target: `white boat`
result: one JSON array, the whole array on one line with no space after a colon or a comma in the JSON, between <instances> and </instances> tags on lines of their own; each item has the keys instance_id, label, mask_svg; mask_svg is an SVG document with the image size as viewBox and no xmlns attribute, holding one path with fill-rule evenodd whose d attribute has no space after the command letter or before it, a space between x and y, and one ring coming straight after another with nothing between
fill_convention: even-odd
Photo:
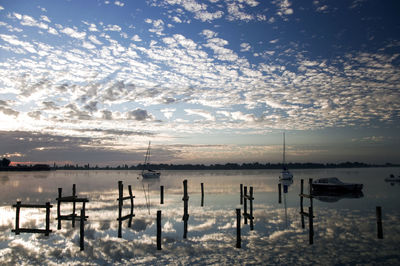
<instances>
[{"instance_id":1,"label":"white boat","mask_svg":"<svg viewBox=\"0 0 400 266\"><path fill-rule=\"evenodd\" d=\"M400 182L400 176L397 176L397 177L392 174L388 177L384 179L386 180L384 181L391 182Z\"/></svg>"},{"instance_id":2,"label":"white boat","mask_svg":"<svg viewBox=\"0 0 400 266\"><path fill-rule=\"evenodd\" d=\"M334 177L331 177L327 178L321 178L313 181L312 186L312 190L315 191L361 191L363 187L363 184L351 183L345 183L339 180L338 178Z\"/></svg>"},{"instance_id":3,"label":"white boat","mask_svg":"<svg viewBox=\"0 0 400 266\"><path fill-rule=\"evenodd\" d=\"M142 175L143 179L156 178L160 178L161 173L150 169L149 167L150 163L150 146L151 142L149 140L149 143L145 158L144 166L147 168L142 170Z\"/></svg>"},{"instance_id":4,"label":"white boat","mask_svg":"<svg viewBox=\"0 0 400 266\"><path fill-rule=\"evenodd\" d=\"M293 179L293 175L287 168L285 164L285 133L283 133L283 164L283 169L279 178L281 180L291 180Z\"/></svg>"}]
</instances>

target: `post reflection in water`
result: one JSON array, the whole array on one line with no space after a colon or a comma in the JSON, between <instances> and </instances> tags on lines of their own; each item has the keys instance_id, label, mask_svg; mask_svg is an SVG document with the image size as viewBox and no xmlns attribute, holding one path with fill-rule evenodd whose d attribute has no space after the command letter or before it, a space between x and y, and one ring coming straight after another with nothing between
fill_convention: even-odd
<instances>
[{"instance_id":1,"label":"post reflection in water","mask_svg":"<svg viewBox=\"0 0 400 266\"><path fill-rule=\"evenodd\" d=\"M299 261L309 264L400 264L400 258L397 248L400 244L400 187L384 183L383 178L387 176L385 168L361 169L296 170L294 182L286 181L281 183L282 204L278 204L279 191L277 178L279 170L229 171L165 171L159 180L137 180L138 171L55 171L42 178L30 173L1 173L0 184L0 248L0 264L18 264L23 261L29 264L81 263L85 264L195 264L292 264ZM54 231L47 237L27 234L15 236L11 234L15 221L15 210L10 206L18 201L34 204L56 203L58 187L70 188L75 183L80 195L84 195L90 200L86 205L85 240L85 250L80 252L79 230L75 230L69 222L58 231L55 210L51 212L50 229ZM301 179L316 178L327 174L340 177L344 181L365 183L363 194L312 194L315 199L312 205L308 198L304 198L304 211L299 204L298 199L301 188ZM237 209L243 207L238 200L240 183L254 188L254 231L248 226L241 227L241 246L245 253L239 252L235 247L237 240ZM124 224L121 229L123 238L118 238L118 184L120 180L132 187L132 193L135 198L135 214L130 228ZM44 213L21 209L20 228L45 228ZM310 246L306 234L308 228L303 231L299 215L301 211L317 216L312 222L316 230L312 231L314 245ZM190 220L185 231L182 220L184 209L182 181L187 179L187 192L190 197L187 207ZM376 236L377 224L375 206L382 206L382 223L384 232L391 232L378 240ZM157 250L157 210L162 210L162 251ZM201 206L201 182L206 189L207 204ZM164 201L160 205L160 186L164 187ZM129 213L131 204L123 204L123 213ZM71 212L66 205L65 213ZM309 225L310 220L306 218L305 224ZM308 193L306 184L303 193ZM181 239L186 232L187 239Z\"/></svg>"}]
</instances>

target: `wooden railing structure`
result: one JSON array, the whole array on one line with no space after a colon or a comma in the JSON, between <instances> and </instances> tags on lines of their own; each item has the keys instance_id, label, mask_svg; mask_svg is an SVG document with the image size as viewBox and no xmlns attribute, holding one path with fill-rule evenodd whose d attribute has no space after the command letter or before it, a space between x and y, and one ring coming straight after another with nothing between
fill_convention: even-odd
<instances>
[{"instance_id":1,"label":"wooden railing structure","mask_svg":"<svg viewBox=\"0 0 400 266\"><path fill-rule=\"evenodd\" d=\"M48 202L47 201L45 205L33 204L22 204L21 201L16 201L18 202L14 205L11 206L16 208L16 212L15 229L11 230L17 235L21 233L44 233L46 237L47 236L53 231L50 229L50 210L53 206ZM25 228L20 228L20 209L22 208L36 208L40 209L45 208L46 210L45 225L45 229Z\"/></svg>"},{"instance_id":2,"label":"wooden railing structure","mask_svg":"<svg viewBox=\"0 0 400 266\"><path fill-rule=\"evenodd\" d=\"M88 198L80 198L76 196L76 186L77 185L73 184L72 191L72 196L62 196L62 188L58 188L58 198L56 198L57 202L57 216L58 224L57 228L59 231L62 227L62 223L61 223L63 220L72 221L72 227L75 227L75 221L76 219L80 220L87 221L88 216L86 216L82 217L76 214L76 203L82 203L82 209L85 209L85 202L89 202ZM72 203L72 213L67 215L62 215L61 212L61 203Z\"/></svg>"},{"instance_id":3,"label":"wooden railing structure","mask_svg":"<svg viewBox=\"0 0 400 266\"><path fill-rule=\"evenodd\" d=\"M304 217L308 217L309 223L309 245L313 244L314 233L313 220L315 218L313 214L313 206L312 185L312 179L309 179L309 194L304 194L304 181L305 180L301 179L301 184L299 198L300 196L300 212L302 228L304 229L305 228L305 224ZM310 201L310 205L308 208L308 212L304 212L303 202L303 198L308 198Z\"/></svg>"},{"instance_id":4,"label":"wooden railing structure","mask_svg":"<svg viewBox=\"0 0 400 266\"><path fill-rule=\"evenodd\" d=\"M249 191L250 194L248 196L247 191L247 186L244 186L244 193L243 197L244 201L243 203L244 209L243 215L244 219L244 224L248 224L248 220L250 220L250 230L254 230L254 224L253 219L254 221L253 210L253 199L254 201L253 192L253 188L254 187L250 186ZM247 202L249 199L249 213L246 211L248 211L247 206Z\"/></svg>"},{"instance_id":5,"label":"wooden railing structure","mask_svg":"<svg viewBox=\"0 0 400 266\"><path fill-rule=\"evenodd\" d=\"M134 200L135 196L133 196L132 191L131 185L128 185L128 188L129 196L124 197L123 194L123 183L122 181L118 181L119 196L117 200L118 200L118 216L117 221L118 219L118 237L122 239L122 221L129 219L128 222L128 227L130 228L131 226L133 217L135 217L134 210ZM124 200L130 200L130 213L124 216L122 216L122 214L123 204Z\"/></svg>"}]
</instances>

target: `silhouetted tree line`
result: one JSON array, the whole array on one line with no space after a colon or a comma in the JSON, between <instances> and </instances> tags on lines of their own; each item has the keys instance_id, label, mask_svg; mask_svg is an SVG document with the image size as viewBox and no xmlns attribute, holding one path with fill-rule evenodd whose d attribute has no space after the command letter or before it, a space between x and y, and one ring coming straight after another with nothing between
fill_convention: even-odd
<instances>
[{"instance_id":1,"label":"silhouetted tree line","mask_svg":"<svg viewBox=\"0 0 400 266\"><path fill-rule=\"evenodd\" d=\"M266 163L264 164L255 162L253 163L244 163L240 164L236 163L216 164L207 165L201 164L151 164L148 166L141 164L128 166L127 164L112 167L110 166L105 166L99 167L98 165L94 166L90 166L89 164L81 165L66 164L63 166L58 166L54 163L53 169L66 170L140 170L148 168L155 170L235 170L258 169L283 169L283 163ZM389 167L400 166L400 165L388 163L382 165L362 163L363 162L353 162L331 163L312 163L289 163L285 166L290 169L307 169L330 168L349 168L372 167Z\"/></svg>"}]
</instances>

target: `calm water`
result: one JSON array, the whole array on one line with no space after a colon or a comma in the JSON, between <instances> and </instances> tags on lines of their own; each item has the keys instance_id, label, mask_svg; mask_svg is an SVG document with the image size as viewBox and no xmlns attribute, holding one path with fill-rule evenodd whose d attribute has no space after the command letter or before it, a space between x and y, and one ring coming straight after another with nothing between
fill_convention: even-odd
<instances>
[{"instance_id":1,"label":"calm water","mask_svg":"<svg viewBox=\"0 0 400 266\"><path fill-rule=\"evenodd\" d=\"M288 186L287 193L282 193L282 201L278 202L278 181L279 171L271 170L229 171L164 171L160 180L143 182L137 179L138 171L67 171L14 173L0 172L0 264L20 264L149 264L268 264L370 264L400 265L400 259L400 183L391 184L382 180L391 173L400 175L400 168L361 169L293 170L294 182ZM306 218L306 228L302 230L299 209L300 179L305 179L305 191L308 191L307 178L335 176L346 182L364 183L363 195L345 195L341 197L322 196L314 200L314 245L308 245L308 222ZM49 200L54 206L51 213L51 233L49 237L35 234L23 234L16 236L11 233L15 222L15 209L10 207L18 200L27 203L44 203ZM63 228L57 231L56 208L57 187L62 187L65 195L72 195L72 184L76 184L78 196L88 197L87 212L89 218L85 228L85 251L79 251L79 225L73 229L70 222L63 221ZM254 187L254 231L249 231L249 225L242 224L242 249L236 249L236 208L240 208L240 184ZM124 194L127 195L127 185L132 185L135 202L135 217L130 229L125 221L121 238L117 238L118 225L117 186L118 179L124 182ZM44 228L44 212L33 209L21 209L21 227ZM188 179L189 201L188 239L183 239L183 184L183 179ZM162 251L156 251L156 210L162 210ZM375 210L376 206L382 206L384 239L377 239ZM201 207L200 183L204 183L205 191L204 207ZM165 186L164 205L160 205L159 186ZM65 203L62 210L63 214L69 214L71 207ZM305 208L309 207L309 199L304 199ZM129 205L124 205L124 214L128 213Z\"/></svg>"}]
</instances>

